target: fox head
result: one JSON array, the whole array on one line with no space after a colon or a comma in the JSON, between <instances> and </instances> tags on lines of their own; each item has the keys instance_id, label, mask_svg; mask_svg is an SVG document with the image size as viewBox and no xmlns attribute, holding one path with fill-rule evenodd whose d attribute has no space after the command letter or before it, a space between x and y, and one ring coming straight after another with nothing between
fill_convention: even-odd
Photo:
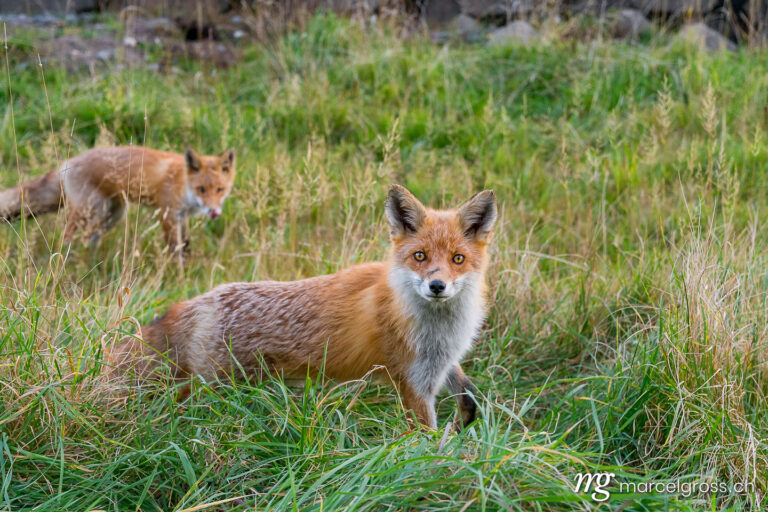
<instances>
[{"instance_id":1,"label":"fox head","mask_svg":"<svg viewBox=\"0 0 768 512\"><path fill-rule=\"evenodd\" d=\"M395 185L390 188L385 207L392 243L390 259L393 285L402 293L417 297L431 303L440 303L449 301L466 291L479 289L487 263L486 248L491 239L493 226L497 217L496 195L489 190L478 193L456 210L434 210L426 208L404 187Z\"/></svg>"},{"instance_id":2,"label":"fox head","mask_svg":"<svg viewBox=\"0 0 768 512\"><path fill-rule=\"evenodd\" d=\"M233 149L228 149L218 155L202 156L189 147L185 152L184 157L187 176L187 193L185 199L188 208L197 211L202 215L206 215L213 219L219 216L222 211L222 204L232 188L235 172L235 155Z\"/></svg>"}]
</instances>

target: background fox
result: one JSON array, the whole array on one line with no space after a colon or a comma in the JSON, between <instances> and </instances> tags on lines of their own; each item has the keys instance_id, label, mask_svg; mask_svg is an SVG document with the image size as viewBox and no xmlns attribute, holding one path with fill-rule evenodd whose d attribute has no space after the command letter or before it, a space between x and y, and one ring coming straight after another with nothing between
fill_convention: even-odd
<instances>
[{"instance_id":1,"label":"background fox","mask_svg":"<svg viewBox=\"0 0 768 512\"><path fill-rule=\"evenodd\" d=\"M235 155L231 148L216 156L199 156L192 148L181 154L134 146L94 148L64 162L61 167L42 176L0 193L0 219L12 220L21 216L37 215L58 210L66 199L69 212L63 235L64 244L70 244L78 229L82 229L90 244L96 244L102 235L112 228L124 215L126 201L157 207L168 247L175 251L187 246L189 242L186 218L192 214L203 214L214 218L221 214L222 203L232 188L235 171Z\"/></svg>"},{"instance_id":2,"label":"background fox","mask_svg":"<svg viewBox=\"0 0 768 512\"><path fill-rule=\"evenodd\" d=\"M385 205L392 243L388 261L357 265L333 274L290 282L228 283L190 300L173 305L164 316L144 327L112 352L112 362L127 370L134 362L140 375L167 357L178 380L193 374L213 375L242 370L258 374L262 364L291 378L318 373L322 367L328 377L343 380L359 378L379 367L384 367L404 398L406 408L413 410L419 423L436 429L435 396L445 383L458 397L464 426L475 420L476 406L471 396L472 386L459 364L484 320L486 249L497 214L494 192L482 191L457 210L436 211L426 208L402 186L392 186Z\"/></svg>"}]
</instances>

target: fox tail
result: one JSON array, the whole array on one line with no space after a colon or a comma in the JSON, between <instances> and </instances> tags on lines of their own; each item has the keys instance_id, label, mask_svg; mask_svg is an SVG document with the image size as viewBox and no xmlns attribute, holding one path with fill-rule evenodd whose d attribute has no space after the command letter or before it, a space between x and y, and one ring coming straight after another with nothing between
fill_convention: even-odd
<instances>
[{"instance_id":1,"label":"fox tail","mask_svg":"<svg viewBox=\"0 0 768 512\"><path fill-rule=\"evenodd\" d=\"M60 170L56 169L44 175L21 184L12 188L0 191L0 219L10 221L20 218L57 211L63 203L63 195Z\"/></svg>"}]
</instances>

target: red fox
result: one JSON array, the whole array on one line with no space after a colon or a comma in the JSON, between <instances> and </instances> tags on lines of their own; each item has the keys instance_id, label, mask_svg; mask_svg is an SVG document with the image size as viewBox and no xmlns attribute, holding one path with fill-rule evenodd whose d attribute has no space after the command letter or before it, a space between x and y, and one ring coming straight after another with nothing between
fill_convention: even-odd
<instances>
[{"instance_id":1,"label":"red fox","mask_svg":"<svg viewBox=\"0 0 768 512\"><path fill-rule=\"evenodd\" d=\"M424 207L405 187L395 185L390 188L385 207L392 243L387 262L358 264L334 274L287 282L270 281L223 284L202 295L171 306L167 312L116 347L109 357L120 371L135 370L141 377L163 360L170 361L175 379L187 379L190 375L219 376L232 372L258 376L266 368L292 378L316 375L322 370L332 379L345 380L361 378L373 370L384 368L420 424L436 429L435 396L445 383L458 398L464 427L474 421L476 414L472 385L459 364L484 321L487 250L498 211L493 191L480 192L457 210L433 210Z\"/></svg>"},{"instance_id":2,"label":"red fox","mask_svg":"<svg viewBox=\"0 0 768 512\"><path fill-rule=\"evenodd\" d=\"M9 221L22 216L37 215L58 210L65 199L70 209L63 236L64 243L69 245L78 229L83 229L90 245L94 244L123 217L126 201L153 206L158 209L166 243L175 252L188 246L189 240L186 216L197 213L215 218L221 214L222 203L232 188L235 171L235 154L231 148L216 156L201 156L189 148L183 155L137 146L119 146L94 148L66 161L60 168L13 188L0 192L0 219Z\"/></svg>"}]
</instances>

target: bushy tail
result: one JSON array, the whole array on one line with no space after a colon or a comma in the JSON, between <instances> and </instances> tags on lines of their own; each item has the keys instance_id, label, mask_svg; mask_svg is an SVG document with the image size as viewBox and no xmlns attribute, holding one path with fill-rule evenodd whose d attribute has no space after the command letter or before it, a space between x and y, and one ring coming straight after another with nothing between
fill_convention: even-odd
<instances>
[{"instance_id":1,"label":"bushy tail","mask_svg":"<svg viewBox=\"0 0 768 512\"><path fill-rule=\"evenodd\" d=\"M0 192L0 220L12 221L22 216L38 215L59 210L63 202L63 193L61 183L60 171L58 169L20 185Z\"/></svg>"}]
</instances>

